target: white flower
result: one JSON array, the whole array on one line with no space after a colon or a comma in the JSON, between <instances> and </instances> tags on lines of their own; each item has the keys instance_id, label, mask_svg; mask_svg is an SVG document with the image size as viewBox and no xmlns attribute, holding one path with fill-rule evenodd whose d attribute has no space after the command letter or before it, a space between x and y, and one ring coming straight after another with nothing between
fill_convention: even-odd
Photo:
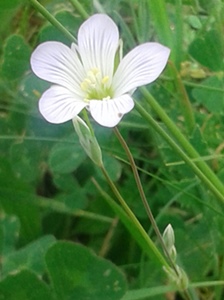
<instances>
[{"instance_id":1,"label":"white flower","mask_svg":"<svg viewBox=\"0 0 224 300\"><path fill-rule=\"evenodd\" d=\"M136 47L125 56L116 67L115 58L119 45L119 33L116 25L111 18L103 14L95 14L82 24L78 32L78 44L72 44L70 48L59 42L55 42L51 41L40 44L33 52L31 58L31 66L33 71L38 77L54 84L48 90L44 92L39 102L39 108L41 113L48 122L55 123L62 123L72 119L79 114L83 108L87 108L95 121L104 126L109 127L113 127L117 125L123 116L125 114L132 110L134 103L131 95L137 87L151 83L159 76L165 67L170 52L169 49L157 43L148 43L142 44Z\"/></svg>"}]
</instances>

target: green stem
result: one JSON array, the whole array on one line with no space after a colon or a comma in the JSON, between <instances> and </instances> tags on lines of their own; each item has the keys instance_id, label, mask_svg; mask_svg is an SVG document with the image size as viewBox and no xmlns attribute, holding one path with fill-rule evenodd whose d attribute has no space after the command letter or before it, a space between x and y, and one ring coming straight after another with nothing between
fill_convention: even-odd
<instances>
[{"instance_id":1,"label":"green stem","mask_svg":"<svg viewBox=\"0 0 224 300\"><path fill-rule=\"evenodd\" d=\"M36 0L30 0L30 2L35 8L41 14L55 27L65 35L71 42L75 42L76 40L75 38L62 24L51 14Z\"/></svg>"},{"instance_id":2,"label":"green stem","mask_svg":"<svg viewBox=\"0 0 224 300\"><path fill-rule=\"evenodd\" d=\"M182 149L174 142L172 138L160 128L167 137L165 138L169 140L169 143L173 149L177 151L184 160L194 171L200 178L219 199L224 203L224 187L222 183L206 163L202 160L196 160L201 158L198 153L173 122L166 113L163 109L150 93L148 92L146 88L142 88L141 90L147 101L151 106L169 130L173 136L178 142L182 148ZM142 114L150 124L155 123L160 127L152 118L142 107L140 104L136 103L136 106L140 114ZM195 164L191 159L196 159ZM187 155L181 150L184 149Z\"/></svg>"},{"instance_id":3,"label":"green stem","mask_svg":"<svg viewBox=\"0 0 224 300\"><path fill-rule=\"evenodd\" d=\"M136 102L135 104L138 111L147 121L167 142L180 156L192 169L195 173L207 186L214 194L214 195L224 203L224 195L217 186L213 184L213 183L210 179L210 177L207 177L203 171L202 169L198 167L201 166L200 161L195 162L185 154L185 153L178 145L167 133L147 112L140 104ZM207 168L203 166L204 171L205 170L209 169L211 173L212 172L206 164Z\"/></svg>"},{"instance_id":4,"label":"green stem","mask_svg":"<svg viewBox=\"0 0 224 300\"><path fill-rule=\"evenodd\" d=\"M180 69L180 65L183 60L183 36L183 17L182 4L182 0L175 0L175 19L174 38L174 46L172 50L173 51L175 52L174 57L175 55L175 64L178 70Z\"/></svg>"},{"instance_id":5,"label":"green stem","mask_svg":"<svg viewBox=\"0 0 224 300\"><path fill-rule=\"evenodd\" d=\"M188 97L186 90L180 77L180 75L178 71L172 61L169 61L169 64L171 68L172 74L174 78L174 82L176 86L177 91L179 92L181 104L182 111L185 120L188 133L191 133L195 127L195 123L194 114L192 108L192 106Z\"/></svg>"},{"instance_id":6,"label":"green stem","mask_svg":"<svg viewBox=\"0 0 224 300\"><path fill-rule=\"evenodd\" d=\"M170 256L162 237L162 236L158 227L147 200L144 192L136 165L134 159L130 150L126 142L123 138L120 132L116 126L114 129L115 134L119 141L125 151L130 163L136 183L142 202L153 228L160 242L164 252L169 260L170 264L178 276L178 272L174 263Z\"/></svg>"},{"instance_id":7,"label":"green stem","mask_svg":"<svg viewBox=\"0 0 224 300\"><path fill-rule=\"evenodd\" d=\"M215 87L202 84L192 82L184 80L182 80L182 83L186 86L197 88L199 88L210 91L214 91L222 93L224 93L224 88Z\"/></svg>"},{"instance_id":8,"label":"green stem","mask_svg":"<svg viewBox=\"0 0 224 300\"><path fill-rule=\"evenodd\" d=\"M166 260L157 248L144 229L134 214L125 201L121 195L104 167L103 165L101 168L101 170L107 181L111 189L123 208L127 215L138 230L141 235L147 243L149 247L158 259L160 262L162 266L164 266L169 267L168 262L167 264Z\"/></svg>"},{"instance_id":9,"label":"green stem","mask_svg":"<svg viewBox=\"0 0 224 300\"><path fill-rule=\"evenodd\" d=\"M159 229L153 215L150 207L146 198L141 182L139 175L138 170L131 152L125 140L124 140L117 127L116 128L115 126L114 131L118 139L122 146L125 151L130 163L136 183L142 201L147 214L149 218L153 228L160 242L164 252L168 259L171 266L177 275L179 275L178 271L175 264L170 256L169 252L168 252L165 244ZM186 300L190 300L191 298L190 294L189 294L188 290L182 291L182 295Z\"/></svg>"},{"instance_id":10,"label":"green stem","mask_svg":"<svg viewBox=\"0 0 224 300\"><path fill-rule=\"evenodd\" d=\"M80 14L84 19L86 19L90 16L89 15L84 8L80 3L79 1L75 0L70 0L71 3L74 7Z\"/></svg>"},{"instance_id":11,"label":"green stem","mask_svg":"<svg viewBox=\"0 0 224 300\"><path fill-rule=\"evenodd\" d=\"M156 31L158 35L160 42L169 47L169 48L173 48L173 42L172 33L170 27L170 23L167 15L167 11L166 7L165 2L164 0L148 0L148 7L154 23L155 25Z\"/></svg>"}]
</instances>

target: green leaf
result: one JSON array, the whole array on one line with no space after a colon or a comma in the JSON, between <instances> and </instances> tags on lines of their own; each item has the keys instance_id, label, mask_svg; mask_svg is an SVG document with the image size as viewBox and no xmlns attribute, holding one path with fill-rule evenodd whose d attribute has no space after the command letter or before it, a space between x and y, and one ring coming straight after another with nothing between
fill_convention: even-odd
<instances>
[{"instance_id":1,"label":"green leaf","mask_svg":"<svg viewBox=\"0 0 224 300\"><path fill-rule=\"evenodd\" d=\"M75 16L69 12L67 11L59 11L55 16L56 19L69 31L75 36L77 35L77 31L79 26L80 26L81 21L80 17ZM46 25L48 26L43 27L41 31L40 32L40 42L43 42L51 40L55 41L59 41L67 44L70 45L71 43L65 36L65 35L58 30L54 26L50 25Z\"/></svg>"},{"instance_id":2,"label":"green leaf","mask_svg":"<svg viewBox=\"0 0 224 300\"><path fill-rule=\"evenodd\" d=\"M81 189L74 174L70 173L66 174L62 174L56 173L53 179L55 184L57 188L63 191L70 193L74 192L74 186L80 190Z\"/></svg>"},{"instance_id":3,"label":"green leaf","mask_svg":"<svg viewBox=\"0 0 224 300\"><path fill-rule=\"evenodd\" d=\"M197 125L196 125L189 140L196 150L202 155L208 155L208 153L209 153L207 148L208 146L202 134L202 132L199 126Z\"/></svg>"},{"instance_id":4,"label":"green leaf","mask_svg":"<svg viewBox=\"0 0 224 300\"><path fill-rule=\"evenodd\" d=\"M116 203L98 184L99 183L95 182L95 186L96 186L100 193L114 212L120 219L131 235L141 248L150 258L158 264L158 254L156 257L155 251L152 250L152 247L153 243L150 238L148 239L152 242L150 246L149 243L140 231L121 206Z\"/></svg>"},{"instance_id":5,"label":"green leaf","mask_svg":"<svg viewBox=\"0 0 224 300\"><path fill-rule=\"evenodd\" d=\"M202 85L196 88L192 91L193 96L199 104L203 105L210 112L215 113L219 113L223 111L224 109L224 82L223 78L220 78L216 76L212 76L202 82Z\"/></svg>"},{"instance_id":6,"label":"green leaf","mask_svg":"<svg viewBox=\"0 0 224 300\"><path fill-rule=\"evenodd\" d=\"M172 286L156 286L158 287L144 288L146 289L132 290L127 292L122 299L123 300L143 300L160 295L164 295L168 293L169 292L174 292L175 290L176 289ZM158 298L161 299L165 299L163 298ZM155 299L154 297L153 299Z\"/></svg>"},{"instance_id":7,"label":"green leaf","mask_svg":"<svg viewBox=\"0 0 224 300\"><path fill-rule=\"evenodd\" d=\"M36 181L34 180L38 178L39 172L40 154L40 147L38 141L35 142L31 141L24 141L19 143L17 142L11 146L10 153L10 159L13 171L19 177L23 179L24 181L29 182Z\"/></svg>"},{"instance_id":8,"label":"green leaf","mask_svg":"<svg viewBox=\"0 0 224 300\"><path fill-rule=\"evenodd\" d=\"M194 15L190 15L187 17L187 21L192 28L196 29L200 29L202 28L202 24L199 17Z\"/></svg>"},{"instance_id":9,"label":"green leaf","mask_svg":"<svg viewBox=\"0 0 224 300\"><path fill-rule=\"evenodd\" d=\"M7 215L3 213L1 213L0 224L0 252L3 257L5 255L3 254L8 254L12 252L14 250L15 244L18 238L19 234L20 223L18 218L16 216L12 215Z\"/></svg>"},{"instance_id":10,"label":"green leaf","mask_svg":"<svg viewBox=\"0 0 224 300\"><path fill-rule=\"evenodd\" d=\"M179 166L180 158L167 143L159 134L155 133L155 140L157 144L157 146L161 155L162 161L163 159L164 165L169 165L169 168L165 167L163 170L161 165L160 170L161 171L169 174L172 172L175 177L179 182L180 178L184 179L189 178L187 179L192 178L192 172L190 168L185 163L180 165ZM164 190L160 188L158 192L161 192L160 198L162 195L166 197L168 196ZM166 132L167 130L163 124L161 124L161 125Z\"/></svg>"},{"instance_id":11,"label":"green leaf","mask_svg":"<svg viewBox=\"0 0 224 300\"><path fill-rule=\"evenodd\" d=\"M124 180L123 186L121 187L120 191L122 195L125 195L125 198L128 205L132 210L135 213L136 217L142 219L147 217L147 215L145 209L139 196L139 192L137 188L136 183L133 177L128 177L128 178Z\"/></svg>"},{"instance_id":12,"label":"green leaf","mask_svg":"<svg viewBox=\"0 0 224 300\"><path fill-rule=\"evenodd\" d=\"M32 108L35 106L35 113L37 110L37 102L43 92L48 88L49 88L50 84L47 82L38 78L37 76L32 73L30 73L24 77L20 84L20 91L23 97L24 98L25 98L26 105Z\"/></svg>"},{"instance_id":13,"label":"green leaf","mask_svg":"<svg viewBox=\"0 0 224 300\"><path fill-rule=\"evenodd\" d=\"M18 217L20 222L20 243L25 243L30 241L38 237L40 233L40 229L39 208L34 204L32 200L37 198L36 197L32 188L14 176L13 172L11 171L10 164L5 160L1 160L0 177L0 206L6 213L10 215L14 215Z\"/></svg>"},{"instance_id":14,"label":"green leaf","mask_svg":"<svg viewBox=\"0 0 224 300\"><path fill-rule=\"evenodd\" d=\"M13 28L14 24L13 20L15 20L15 15L17 11L21 5L25 4L26 0L9 0L11 1L5 0L1 0L0 3L0 15L1 25L0 27L1 43L3 39L3 36L7 36L11 32L11 28Z\"/></svg>"},{"instance_id":15,"label":"green leaf","mask_svg":"<svg viewBox=\"0 0 224 300\"><path fill-rule=\"evenodd\" d=\"M9 37L6 41L6 43L3 50L3 57L2 70L3 76L5 76L8 80L12 80L20 78L24 73L26 71L29 69L29 60L31 52L31 51L28 45L22 36L14 34Z\"/></svg>"},{"instance_id":16,"label":"green leaf","mask_svg":"<svg viewBox=\"0 0 224 300\"><path fill-rule=\"evenodd\" d=\"M62 143L57 143L52 149L49 158L49 163L51 170L55 173L65 174L68 173L72 172L78 168L82 162L86 159L86 155L84 151L78 142L76 143L78 144L69 144L61 142Z\"/></svg>"},{"instance_id":17,"label":"green leaf","mask_svg":"<svg viewBox=\"0 0 224 300\"><path fill-rule=\"evenodd\" d=\"M6 254L3 258L3 267L2 265L3 277L10 273L16 273L23 269L28 269L38 274L39 275L43 275L45 268L45 264L44 260L45 254L49 247L55 242L55 237L48 235L50 236L44 236L21 249L12 253Z\"/></svg>"},{"instance_id":18,"label":"green leaf","mask_svg":"<svg viewBox=\"0 0 224 300\"><path fill-rule=\"evenodd\" d=\"M7 300L53 300L53 298L46 284L45 284L36 277L33 273L26 270L23 271L17 274L10 276L9 276L3 280L0 284L0 299Z\"/></svg>"},{"instance_id":19,"label":"green leaf","mask_svg":"<svg viewBox=\"0 0 224 300\"><path fill-rule=\"evenodd\" d=\"M121 163L115 158L105 153L103 156L103 163L105 168L110 176L110 177L112 181L116 181L120 178L122 170ZM97 174L98 172L99 176L105 180L104 176L103 176L101 171L98 168L97 170Z\"/></svg>"},{"instance_id":20,"label":"green leaf","mask_svg":"<svg viewBox=\"0 0 224 300\"><path fill-rule=\"evenodd\" d=\"M206 34L202 37L198 38L193 41L189 48L189 52L192 57L200 63L205 66L214 71L224 70L223 69L224 67L222 49L222 42L221 40L222 36L218 31L212 30L211 31L204 33Z\"/></svg>"},{"instance_id":21,"label":"green leaf","mask_svg":"<svg viewBox=\"0 0 224 300\"><path fill-rule=\"evenodd\" d=\"M214 254L217 249L215 249L216 245L215 240L215 232L218 231L215 223L214 212L209 213L210 218L205 217L196 224L192 226L190 231L187 231L181 228L176 228L175 231L176 243L177 253L184 263L183 262L183 266L185 270L193 282L201 280L201 278L206 278L201 274L205 274L209 267L207 262L209 262L211 266L215 259ZM215 226L212 225L214 222ZM213 215L213 218L210 216ZM197 246L200 245L201 247Z\"/></svg>"},{"instance_id":22,"label":"green leaf","mask_svg":"<svg viewBox=\"0 0 224 300\"><path fill-rule=\"evenodd\" d=\"M105 259L97 257L93 252L80 245L67 242L58 242L49 249L46 255L46 262L52 283L52 284L57 295L57 299L64 300L71 300L75 299L82 300L88 300L86 299L97 300L101 299L108 300L119 300L124 295L126 288L126 283L123 275L115 265Z\"/></svg>"},{"instance_id":23,"label":"green leaf","mask_svg":"<svg viewBox=\"0 0 224 300\"><path fill-rule=\"evenodd\" d=\"M73 211L81 209L85 209L87 205L87 201L86 197L82 194L76 191L72 192L74 193L68 194L60 194L57 198L59 201L64 203L65 207L69 210Z\"/></svg>"},{"instance_id":24,"label":"green leaf","mask_svg":"<svg viewBox=\"0 0 224 300\"><path fill-rule=\"evenodd\" d=\"M20 5L23 3L25 3L25 0L9 0L11 1L5 0L1 0L0 3L0 10L5 10L18 8L16 7Z\"/></svg>"}]
</instances>

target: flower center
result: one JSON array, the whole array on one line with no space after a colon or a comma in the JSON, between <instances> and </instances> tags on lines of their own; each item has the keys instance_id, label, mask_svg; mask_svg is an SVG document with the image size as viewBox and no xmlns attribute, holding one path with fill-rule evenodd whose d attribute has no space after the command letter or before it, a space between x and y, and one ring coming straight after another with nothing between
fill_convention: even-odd
<instances>
[{"instance_id":1,"label":"flower center","mask_svg":"<svg viewBox=\"0 0 224 300\"><path fill-rule=\"evenodd\" d=\"M101 72L98 68L94 68L87 72L87 77L81 82L80 86L82 90L86 93L85 97L85 101L90 102L88 101L92 99L99 100L110 99L112 96L112 90L110 84L110 80L109 76L105 76L103 77Z\"/></svg>"}]
</instances>

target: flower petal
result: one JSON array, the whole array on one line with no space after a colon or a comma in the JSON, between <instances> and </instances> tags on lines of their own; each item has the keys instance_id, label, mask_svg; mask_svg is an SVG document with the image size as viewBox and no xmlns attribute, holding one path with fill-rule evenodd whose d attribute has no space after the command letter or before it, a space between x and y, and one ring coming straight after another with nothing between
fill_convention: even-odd
<instances>
[{"instance_id":1,"label":"flower petal","mask_svg":"<svg viewBox=\"0 0 224 300\"><path fill-rule=\"evenodd\" d=\"M89 109L92 116L95 120L97 122L101 125L107 127L113 127L117 125L120 121L122 119L123 115L131 111L134 106L134 103L132 98L127 94L126 94L114 99L95 100L91 100L89 104Z\"/></svg>"},{"instance_id":2,"label":"flower petal","mask_svg":"<svg viewBox=\"0 0 224 300\"><path fill-rule=\"evenodd\" d=\"M82 24L79 30L78 35L78 47L80 55L86 71L97 68L102 72L102 76L108 76L111 78L113 74L114 64L114 60L116 52L119 42L119 34L118 29L116 25L111 18L106 15L102 14L95 14Z\"/></svg>"},{"instance_id":3,"label":"flower petal","mask_svg":"<svg viewBox=\"0 0 224 300\"><path fill-rule=\"evenodd\" d=\"M80 87L80 84L83 80L85 76L84 69L76 52L65 45L59 42L54 42L50 41L41 44L36 48L32 54L31 59L31 66L34 73L39 77L50 82L63 86L75 92L81 96L83 93Z\"/></svg>"},{"instance_id":4,"label":"flower petal","mask_svg":"<svg viewBox=\"0 0 224 300\"><path fill-rule=\"evenodd\" d=\"M115 92L115 96L118 96L128 92L137 87L153 82L161 73L165 67L169 56L170 51L168 48L157 43L146 43L136 47L125 56L121 61L118 67L114 76L113 83L113 89Z\"/></svg>"},{"instance_id":5,"label":"flower petal","mask_svg":"<svg viewBox=\"0 0 224 300\"><path fill-rule=\"evenodd\" d=\"M39 109L41 113L48 122L57 124L65 122L74 118L83 108L88 104L83 101L76 95L67 89L61 86L54 85L46 91L43 94L39 102Z\"/></svg>"}]
</instances>

